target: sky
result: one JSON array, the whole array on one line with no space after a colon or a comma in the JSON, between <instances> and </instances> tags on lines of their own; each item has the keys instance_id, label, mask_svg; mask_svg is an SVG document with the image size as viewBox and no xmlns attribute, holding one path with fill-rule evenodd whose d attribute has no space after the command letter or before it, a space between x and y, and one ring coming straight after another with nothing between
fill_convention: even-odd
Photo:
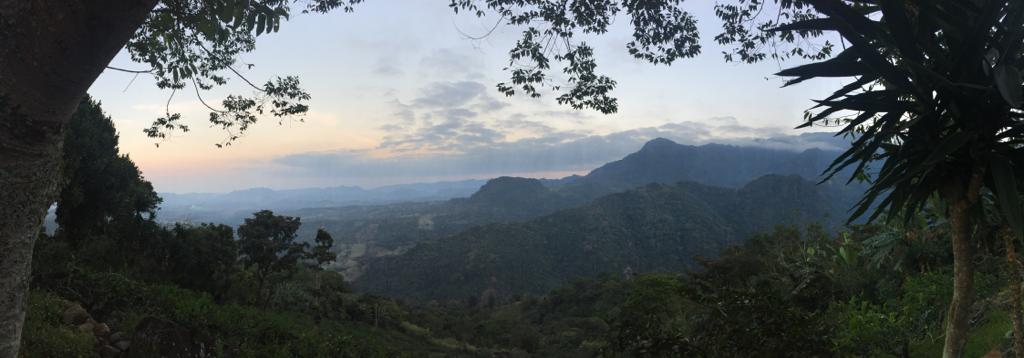
<instances>
[{"instance_id":1,"label":"sky","mask_svg":"<svg viewBox=\"0 0 1024 358\"><path fill-rule=\"evenodd\" d=\"M366 187L406 183L489 178L504 175L552 178L582 173L639 149L645 141L661 136L684 144L723 143L767 145L794 150L818 145L794 129L814 99L826 96L837 83L813 80L782 89L783 79L771 75L790 63L766 62L752 65L725 62L713 37L720 28L710 2L689 2L686 8L697 16L704 50L697 58L680 60L671 66L656 66L632 58L624 48L630 37L628 20L622 13L607 35L585 39L595 50L599 71L618 81L619 112L610 115L558 105L550 93L537 99L519 96L505 97L494 86L506 80L507 55L522 29L502 25L481 41L465 37L487 33L497 19L452 13L444 0L373 0L357 6L355 13L294 14L278 33L260 37L255 51L240 58L253 66L242 73L258 83L279 75L297 75L311 96L310 111L302 121L265 118L230 147L215 148L227 135L207 122L208 113L193 93L158 90L152 78L107 70L88 91L113 119L120 134L120 150L131 157L159 192L220 192L254 187L293 188L351 185ZM157 142L141 132L170 105L171 111L180 112L192 130ZM225 86L202 96L208 101L218 102L229 93L248 93L249 89L235 79ZM110 64L121 68L143 68L122 52ZM762 138L783 139L766 142Z\"/></svg>"}]
</instances>

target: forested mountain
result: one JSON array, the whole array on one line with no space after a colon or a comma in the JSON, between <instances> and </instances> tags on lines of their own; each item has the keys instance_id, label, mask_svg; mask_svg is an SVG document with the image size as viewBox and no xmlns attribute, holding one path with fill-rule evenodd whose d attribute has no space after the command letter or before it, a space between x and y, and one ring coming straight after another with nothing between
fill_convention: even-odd
<instances>
[{"instance_id":1,"label":"forested mountain","mask_svg":"<svg viewBox=\"0 0 1024 358\"><path fill-rule=\"evenodd\" d=\"M527 220L573 206L578 203L546 187L537 179L502 177L491 180L468 198L459 198L441 202L411 203L377 206L354 206L335 208L297 210L293 214L300 217L307 223L300 231L300 237L311 237L314 229L321 227L331 233L337 240L335 247L339 254L339 261L334 268L344 272L349 279L354 279L361 274L362 265L360 261L365 258L398 254L424 240L453 235L475 226L491 223Z\"/></svg>"},{"instance_id":2,"label":"forested mountain","mask_svg":"<svg viewBox=\"0 0 1024 358\"><path fill-rule=\"evenodd\" d=\"M622 193L605 196L589 204L521 223L498 223L475 228L454 236L422 243L398 256L383 257L370 261L366 273L354 284L365 291L420 301L460 299L476 296L506 296L524 293L541 293L573 279L626 270L637 272L678 271L694 266L693 257L712 257L726 247L740 242L750 234L780 224L799 224L815 222L836 223L844 217L841 203L852 204L852 198L827 186L820 186L797 176L767 175L737 189L716 187L690 182L669 185L652 184Z\"/></svg>"},{"instance_id":3,"label":"forested mountain","mask_svg":"<svg viewBox=\"0 0 1024 358\"><path fill-rule=\"evenodd\" d=\"M582 197L593 197L629 189L650 183L673 183L681 181L691 181L709 185L727 187L740 187L761 176L771 174L798 175L814 181L840 152L834 150L813 148L798 152L760 147L711 144L696 146L678 144L668 139L658 138L648 142L637 152L595 169L585 176L566 182L560 190Z\"/></svg>"},{"instance_id":4,"label":"forested mountain","mask_svg":"<svg viewBox=\"0 0 1024 358\"><path fill-rule=\"evenodd\" d=\"M670 184L685 181L721 187L740 187L754 179L767 174L797 175L809 180L815 180L838 152L818 149L809 149L802 152L715 144L697 146L681 145L660 137L649 142L637 152L596 169L584 176L572 176L557 180L546 180L506 177L493 179L468 198L458 198L440 202L406 203L378 206L356 206L333 208L312 208L288 212L303 219L307 224L300 233L300 237L311 237L316 227L323 227L338 239L337 249L341 258L335 268L344 271L347 278L356 279L362 274L363 262L368 258L399 254L422 241L450 236L479 225L523 221L586 204L599 197L651 183ZM858 187L842 188L836 185L829 188L838 195L853 195L859 193ZM851 205L846 201L831 201L836 207L828 210L838 216ZM765 195L763 200L778 200L772 195ZM759 215L773 215L771 211ZM785 190L783 185L775 190Z\"/></svg>"},{"instance_id":5,"label":"forested mountain","mask_svg":"<svg viewBox=\"0 0 1024 358\"><path fill-rule=\"evenodd\" d=\"M540 179L534 182L501 177L488 188L481 188L488 181L474 180L394 185L370 189L348 186L283 190L254 188L224 193L160 193L164 201L160 209L160 220L166 222L191 221L207 221L236 224L254 211L265 209L283 211L309 209L322 209L326 212L336 212L338 208L348 206L386 206L371 211L432 211L434 206L414 205L403 208L393 204L416 202L438 202L468 197L483 189L488 189L481 199L504 207L512 217L499 219L513 219L524 215L499 199L518 197L519 185L532 185L531 199L548 194L539 187L544 186L565 196L555 208L584 203L597 197L651 183L670 183L690 181L716 186L739 187L756 178L768 174L795 174L813 181L840 152L834 150L812 148L800 152L762 147L709 144L699 146L681 145L662 137L648 142L637 152L598 168L583 176L575 175L559 179ZM330 217L313 210L302 210L303 215ZM364 209L343 210L343 216L368 211ZM812 133L825 138L829 133ZM545 208L529 207L533 211ZM372 215L359 219L371 219Z\"/></svg>"}]
</instances>

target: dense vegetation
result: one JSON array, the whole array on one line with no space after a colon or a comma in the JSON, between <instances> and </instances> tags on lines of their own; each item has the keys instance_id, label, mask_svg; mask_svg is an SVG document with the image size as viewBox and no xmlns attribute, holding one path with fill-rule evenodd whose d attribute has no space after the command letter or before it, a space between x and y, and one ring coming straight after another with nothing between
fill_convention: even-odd
<instances>
[{"instance_id":1,"label":"dense vegetation","mask_svg":"<svg viewBox=\"0 0 1024 358\"><path fill-rule=\"evenodd\" d=\"M770 174L798 175L809 180L816 177L839 152L811 148L800 152L762 148L710 144L699 146L683 145L661 138L649 141L637 152L602 166L583 176L572 176L556 180L503 177L490 180L469 198L460 198L439 202L421 202L329 208L311 208L291 211L287 214L300 217L309 225L299 231L305 237L313 236L313 227L323 227L337 238L340 258L338 266L351 279L358 278L363 272L367 259L400 253L423 241L447 237L480 225L529 220L561 210L586 204L600 197L651 183L673 184L684 181L722 187L739 188L762 176ZM834 206L829 212L834 220L844 217L850 200L861 193L862 185L843 186L833 182L827 189L837 200L829 200ZM820 132L815 139L821 142L843 142ZM767 181L759 181L766 185L776 185ZM772 199L771 195L764 195L764 199Z\"/></svg>"},{"instance_id":2,"label":"dense vegetation","mask_svg":"<svg viewBox=\"0 0 1024 358\"><path fill-rule=\"evenodd\" d=\"M320 266L333 259L325 248L333 240L326 233L307 240L317 244L312 247L297 240L298 219L260 211L235 230L228 226L212 224L161 226L154 219L154 209L159 199L128 157L118 154L113 126L94 101L85 98L72 122L75 133L83 132L82 140L69 140L66 148L69 179L57 208L58 231L52 236L41 232L33 263L33 290L21 355L28 357L66 357L108 355L124 351L132 356L150 356L157 353L175 356L194 356L198 350L224 357L363 356L423 355L432 352L449 352L463 349L456 344L433 342L428 334L401 328L405 312L392 300L353 293L338 273L320 270Z\"/></svg>"},{"instance_id":3,"label":"dense vegetation","mask_svg":"<svg viewBox=\"0 0 1024 358\"><path fill-rule=\"evenodd\" d=\"M57 210L59 229L52 235L41 233L34 260L33 285L21 355L27 357L150 356L169 352L183 356L264 357L481 356L878 356L889 357L936 356L942 349L944 315L953 287L950 225L936 200L904 223L840 227L842 209L855 197L848 191L816 184L795 176L767 175L735 189L693 183L655 184L599 198L592 203L523 222L486 225L414 247L406 253L374 263L359 286L412 300L408 302L354 292L339 273L322 269L334 259L332 234L322 229L304 235L301 219L260 210L236 228L220 224L159 225L154 210L160 199L128 158L118 153L113 128L96 103L86 99L74 119L75 128L107 141L68 141L68 179ZM965 348L968 357L1011 350L1008 335L1015 306L1014 274L1007 268L1004 224L989 203L989 219L978 226L974 244L978 301L970 310L972 337ZM539 181L502 177L465 202L495 206L502 202L520 212L540 198L563 198Z\"/></svg>"},{"instance_id":4,"label":"dense vegetation","mask_svg":"<svg viewBox=\"0 0 1024 358\"><path fill-rule=\"evenodd\" d=\"M781 224L838 223L843 216L842 207L852 205L854 198L842 198L838 192L794 176L767 175L739 189L719 188L688 182L671 185L653 184L637 189L600 198L593 203L522 223L500 223L473 228L457 235L420 244L401 255L384 257L369 262L367 270L356 283L357 287L371 292L418 301L457 299L486 295L502 298L524 293L539 294L572 280L629 269L638 272L678 271L694 266L693 257L713 257L726 247L740 242L750 234Z\"/></svg>"},{"instance_id":5,"label":"dense vegetation","mask_svg":"<svg viewBox=\"0 0 1024 358\"><path fill-rule=\"evenodd\" d=\"M479 346L504 347L524 355L560 357L621 356L659 357L808 356L925 357L937 356L942 348L943 317L951 290L952 256L944 251L949 242L948 224L932 214L924 214L905 226L856 226L835 234L814 226L785 226L754 236L744 244L725 249L720 257L701 261L695 269L682 272L635 275L628 272L601 275L572 281L542 295L521 294L503 301L488 295L457 301L436 301L414 309L410 318L424 328ZM995 229L990 227L976 248L979 253L979 304L972 308L972 339L967 343L967 357L979 357L991 352L1009 352L1011 298L1005 283L1009 278Z\"/></svg>"}]
</instances>

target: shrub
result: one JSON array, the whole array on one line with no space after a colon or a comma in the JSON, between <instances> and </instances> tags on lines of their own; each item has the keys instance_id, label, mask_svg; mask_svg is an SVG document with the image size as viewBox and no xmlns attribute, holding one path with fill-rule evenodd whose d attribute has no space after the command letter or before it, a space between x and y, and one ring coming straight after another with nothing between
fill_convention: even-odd
<instances>
[{"instance_id":1,"label":"shrub","mask_svg":"<svg viewBox=\"0 0 1024 358\"><path fill-rule=\"evenodd\" d=\"M70 358L85 357L92 357L96 354L93 352L94 338L90 332L81 332L75 327L64 325L60 319L65 308L65 303L58 296L42 291L33 291L30 296L21 345L21 357L66 357Z\"/></svg>"}]
</instances>

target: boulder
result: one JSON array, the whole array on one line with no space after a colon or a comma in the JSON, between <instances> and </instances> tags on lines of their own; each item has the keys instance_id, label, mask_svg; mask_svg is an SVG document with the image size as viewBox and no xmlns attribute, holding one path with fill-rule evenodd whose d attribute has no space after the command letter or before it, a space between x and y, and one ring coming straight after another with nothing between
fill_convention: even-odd
<instances>
[{"instance_id":1,"label":"boulder","mask_svg":"<svg viewBox=\"0 0 1024 358\"><path fill-rule=\"evenodd\" d=\"M76 303L72 303L65 310L62 315L62 321L64 324L77 326L87 322L91 318L88 312L80 305Z\"/></svg>"},{"instance_id":2,"label":"boulder","mask_svg":"<svg viewBox=\"0 0 1024 358\"><path fill-rule=\"evenodd\" d=\"M104 323L98 323L93 326L93 332L95 336L99 338L103 338L107 337L110 333L111 331L108 325Z\"/></svg>"},{"instance_id":3,"label":"boulder","mask_svg":"<svg viewBox=\"0 0 1024 358\"><path fill-rule=\"evenodd\" d=\"M121 332L117 331L119 332L114 332L108 337L108 341L111 342L115 343L126 339L125 335Z\"/></svg>"},{"instance_id":4,"label":"boulder","mask_svg":"<svg viewBox=\"0 0 1024 358\"><path fill-rule=\"evenodd\" d=\"M86 333L93 334L95 328L96 322L90 319L85 322L78 325L77 327L79 331Z\"/></svg>"},{"instance_id":5,"label":"boulder","mask_svg":"<svg viewBox=\"0 0 1024 358\"><path fill-rule=\"evenodd\" d=\"M127 357L149 357L182 358L205 357L205 345L198 341L191 331L183 326L171 321L153 317L146 317L137 326L131 340L131 348L125 352Z\"/></svg>"},{"instance_id":6,"label":"boulder","mask_svg":"<svg viewBox=\"0 0 1024 358\"><path fill-rule=\"evenodd\" d=\"M128 351L131 345L131 342L127 340L121 340L114 343L113 346L118 349L122 351Z\"/></svg>"},{"instance_id":7,"label":"boulder","mask_svg":"<svg viewBox=\"0 0 1024 358\"><path fill-rule=\"evenodd\" d=\"M121 350L115 347L108 345L102 345L96 349L96 350L100 357L105 358L109 358L116 357L121 354Z\"/></svg>"}]
</instances>

